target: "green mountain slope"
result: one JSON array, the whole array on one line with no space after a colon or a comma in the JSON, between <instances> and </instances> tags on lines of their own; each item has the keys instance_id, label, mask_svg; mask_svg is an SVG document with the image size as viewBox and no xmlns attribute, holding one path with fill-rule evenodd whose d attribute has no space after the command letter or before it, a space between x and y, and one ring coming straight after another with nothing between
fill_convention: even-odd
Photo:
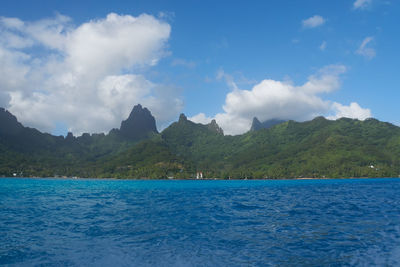
<instances>
[{"instance_id":1,"label":"green mountain slope","mask_svg":"<svg viewBox=\"0 0 400 267\"><path fill-rule=\"evenodd\" d=\"M342 119L333 122L320 117L308 122L300 123L291 121L280 124L270 129L247 133L242 137L248 148L244 151L233 156L232 161L234 165L238 166L237 170L242 177L248 173L254 177L271 177L275 178L294 177L369 177L398 176L400 172L400 155L399 151L400 145L399 139L400 127L370 119L363 122L358 120Z\"/></svg>"},{"instance_id":2,"label":"green mountain slope","mask_svg":"<svg viewBox=\"0 0 400 267\"><path fill-rule=\"evenodd\" d=\"M107 158L113 157L125 151L139 142L157 134L154 118L149 111L139 105L134 107L130 116L121 126L122 130L118 129L111 130L109 134L94 134L90 135L86 133L78 137L74 137L70 132L66 137L58 136L53 136L49 134L39 132L38 130L26 127L19 123L13 115L4 109L0 109L0 175L10 176L14 174L28 176L83 176L87 177L92 171L86 166L100 162Z\"/></svg>"},{"instance_id":3,"label":"green mountain slope","mask_svg":"<svg viewBox=\"0 0 400 267\"><path fill-rule=\"evenodd\" d=\"M202 172L206 178L236 179L314 177L398 177L400 173L400 127L373 119L362 121L344 118L334 121L319 117L307 122L286 121L266 129L253 130L239 136L225 136L215 121L207 125L193 123L182 114L177 121L158 134L149 111L139 107L140 112L131 114L123 135L119 129L114 129L108 134L85 134L79 137L69 135L65 138L41 133L34 129L23 127L10 113L0 113L6 123L0 125L0 174L6 175L43 176L52 176L59 175L89 177L144 178L194 178L197 172ZM131 121L138 121L143 127L139 126ZM142 117L134 118L139 114L146 114ZM137 140L131 136L141 136Z\"/></svg>"}]
</instances>

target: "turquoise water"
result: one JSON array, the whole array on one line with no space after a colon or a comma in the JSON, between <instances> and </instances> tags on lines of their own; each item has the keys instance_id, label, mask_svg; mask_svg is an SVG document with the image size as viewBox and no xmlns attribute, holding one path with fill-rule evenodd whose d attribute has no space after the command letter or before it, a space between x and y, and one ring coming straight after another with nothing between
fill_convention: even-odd
<instances>
[{"instance_id":1,"label":"turquoise water","mask_svg":"<svg viewBox=\"0 0 400 267\"><path fill-rule=\"evenodd\" d=\"M159 181L35 179L2 178L0 182L0 264L24 266L41 265L86 266L263 266L287 265L298 266L386 265L393 266L400 265L400 179L296 180L266 181Z\"/></svg>"}]
</instances>

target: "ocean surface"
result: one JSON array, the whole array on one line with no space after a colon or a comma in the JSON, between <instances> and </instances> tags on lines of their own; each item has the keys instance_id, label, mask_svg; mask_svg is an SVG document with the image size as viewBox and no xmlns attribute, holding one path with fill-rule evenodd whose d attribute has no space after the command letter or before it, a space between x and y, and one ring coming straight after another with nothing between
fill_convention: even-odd
<instances>
[{"instance_id":1,"label":"ocean surface","mask_svg":"<svg viewBox=\"0 0 400 267\"><path fill-rule=\"evenodd\" d=\"M400 266L400 179L344 179L322 180L236 181L164 181L41 179L0 178L0 265L21 266L43 265L48 266L205 266L368 266L373 265Z\"/></svg>"}]
</instances>

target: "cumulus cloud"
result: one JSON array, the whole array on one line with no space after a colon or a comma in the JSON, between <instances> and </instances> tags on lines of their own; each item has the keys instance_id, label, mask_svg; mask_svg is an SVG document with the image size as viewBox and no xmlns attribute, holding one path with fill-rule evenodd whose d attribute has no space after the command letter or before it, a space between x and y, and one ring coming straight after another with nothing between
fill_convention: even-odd
<instances>
[{"instance_id":1,"label":"cumulus cloud","mask_svg":"<svg viewBox=\"0 0 400 267\"><path fill-rule=\"evenodd\" d=\"M321 69L315 74L310 76L304 84L295 86L292 82L286 81L279 81L268 79L264 80L257 84L250 90L244 90L237 88L232 88L232 91L227 94L223 108L223 112L217 114L213 117L223 129L225 133L233 135L243 133L249 130L251 125L252 119L255 115L261 121L265 121L271 119L280 119L287 120L291 119L301 121L308 120L320 115L330 114L335 113L332 117L348 117L364 119L371 116L370 110L362 109L357 103L353 103L348 107L323 99L321 95L332 92L340 88L340 75L346 72L346 67L342 65L330 65ZM209 122L212 118L207 117L203 114L199 114L191 118L193 121L201 123Z\"/></svg>"},{"instance_id":2,"label":"cumulus cloud","mask_svg":"<svg viewBox=\"0 0 400 267\"><path fill-rule=\"evenodd\" d=\"M326 21L322 16L318 15L315 15L311 17L302 21L303 28L314 28L323 25Z\"/></svg>"},{"instance_id":3,"label":"cumulus cloud","mask_svg":"<svg viewBox=\"0 0 400 267\"><path fill-rule=\"evenodd\" d=\"M89 21L77 26L73 25L71 18L59 14L53 18L30 22L23 21L17 18L0 18L0 101L25 124L46 131L52 131L58 121L66 124L73 133L92 132L104 132L114 127L118 127L121 120L126 118L134 105L140 102L151 110L160 124L175 118L182 108L182 101L174 87L151 83L143 74L147 68L154 66L166 53L166 43L169 38L171 29L169 24L152 16L144 14L136 17L111 13L104 18ZM159 111L163 108L169 112Z\"/></svg>"},{"instance_id":4,"label":"cumulus cloud","mask_svg":"<svg viewBox=\"0 0 400 267\"><path fill-rule=\"evenodd\" d=\"M210 123L213 118L206 116L204 113L200 113L196 115L188 118L190 120L197 123L206 124Z\"/></svg>"},{"instance_id":5,"label":"cumulus cloud","mask_svg":"<svg viewBox=\"0 0 400 267\"><path fill-rule=\"evenodd\" d=\"M345 73L347 69L344 65L328 65L319 70L317 74L312 75L308 77L308 81L303 85L299 87L301 90L309 94L328 93L334 91L340 87L340 81L339 76L344 73Z\"/></svg>"},{"instance_id":6,"label":"cumulus cloud","mask_svg":"<svg viewBox=\"0 0 400 267\"><path fill-rule=\"evenodd\" d=\"M6 107L11 99L11 97L7 93L0 91L0 107Z\"/></svg>"},{"instance_id":7,"label":"cumulus cloud","mask_svg":"<svg viewBox=\"0 0 400 267\"><path fill-rule=\"evenodd\" d=\"M370 43L375 39L372 37L366 37L362 42L360 46L356 51L356 54L358 54L370 60L376 56L376 52L375 49L371 48L370 45Z\"/></svg>"},{"instance_id":8,"label":"cumulus cloud","mask_svg":"<svg viewBox=\"0 0 400 267\"><path fill-rule=\"evenodd\" d=\"M353 8L356 9L364 9L371 5L372 1L373 0L356 0L353 4Z\"/></svg>"},{"instance_id":9,"label":"cumulus cloud","mask_svg":"<svg viewBox=\"0 0 400 267\"><path fill-rule=\"evenodd\" d=\"M365 109L360 107L357 103L353 102L348 106L343 105L339 103L336 102L332 104L332 109L337 113L333 116L329 116L326 118L334 120L343 117L350 118L364 120L371 117L372 115L370 109Z\"/></svg>"}]
</instances>

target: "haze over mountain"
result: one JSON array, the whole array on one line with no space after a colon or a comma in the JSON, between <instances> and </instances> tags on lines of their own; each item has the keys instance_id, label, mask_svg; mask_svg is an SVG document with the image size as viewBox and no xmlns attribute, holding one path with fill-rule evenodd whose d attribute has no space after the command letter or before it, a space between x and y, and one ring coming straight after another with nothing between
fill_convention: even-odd
<instances>
[{"instance_id":1,"label":"haze over mountain","mask_svg":"<svg viewBox=\"0 0 400 267\"><path fill-rule=\"evenodd\" d=\"M113 129L107 134L86 134L76 137L71 133L64 137L42 133L35 129L25 127L17 121L16 117L4 109L0 109L0 175L13 176L71 176L88 177L149 178L159 179L169 177L186 179L195 177L195 172L202 171L204 176L223 179L316 177L397 177L400 173L400 127L373 119L362 121L344 118L334 121L320 117L304 122L287 121L279 123L273 121L274 125L256 130L257 126L245 134L233 136L224 134L215 120L208 124L200 124L191 121L182 113L178 120L158 134L155 124L155 120L150 111L140 105L136 105L127 119L122 122L120 129Z\"/></svg>"}]
</instances>

